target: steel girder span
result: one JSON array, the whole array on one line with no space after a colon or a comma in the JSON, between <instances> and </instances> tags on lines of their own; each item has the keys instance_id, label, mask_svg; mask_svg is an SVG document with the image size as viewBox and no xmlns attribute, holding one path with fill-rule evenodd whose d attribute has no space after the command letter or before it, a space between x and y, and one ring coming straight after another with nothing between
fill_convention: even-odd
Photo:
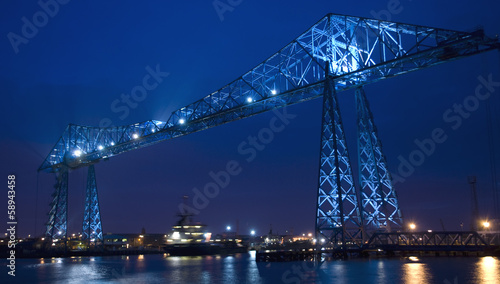
<instances>
[{"instance_id":1,"label":"steel girder span","mask_svg":"<svg viewBox=\"0 0 500 284\"><path fill-rule=\"evenodd\" d=\"M199 100L173 112L167 122L155 120L119 127L103 128L74 125L69 125L39 168L39 171L55 172L61 166L76 168L94 163L100 160L166 140L216 126L273 109L313 99L323 95L326 63L330 61L330 73L334 80L336 93L355 87L371 83L397 75L421 69L451 60L499 48L498 40L486 37L481 30L470 33L349 16L329 14L272 56L224 87Z\"/></svg>"},{"instance_id":2,"label":"steel girder span","mask_svg":"<svg viewBox=\"0 0 500 284\"><path fill-rule=\"evenodd\" d=\"M345 236L351 239L358 239L364 222L377 227L401 226L401 219L396 197L392 187L371 115L361 87L367 84L448 61L500 48L498 40L486 37L482 30L471 32L463 32L342 15L329 14L273 55L229 84L201 99L175 111L166 122L155 120L125 126L105 128L69 125L38 170L57 173L58 181L46 234L54 236L55 228L64 228L60 235L66 235L66 203L59 201L67 199L67 170L86 166L122 153L254 115L263 112L323 96L324 106L316 230L331 241L340 237L345 244ZM360 180L364 194L356 195L335 93L357 87L359 156L363 167L360 172ZM362 213L363 208L368 206L380 213ZM392 211L381 214L389 204ZM329 189L321 188L329 184Z\"/></svg>"}]
</instances>

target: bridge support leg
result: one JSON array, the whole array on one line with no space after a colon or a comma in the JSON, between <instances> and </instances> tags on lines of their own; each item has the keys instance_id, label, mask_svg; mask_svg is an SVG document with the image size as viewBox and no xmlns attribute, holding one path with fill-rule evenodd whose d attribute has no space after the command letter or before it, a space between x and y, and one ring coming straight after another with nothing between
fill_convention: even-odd
<instances>
[{"instance_id":1,"label":"bridge support leg","mask_svg":"<svg viewBox=\"0 0 500 284\"><path fill-rule=\"evenodd\" d=\"M94 165L90 165L88 170L87 183L86 193L85 208L82 233L83 233L82 239L87 241L89 248L92 246L96 247L103 245L103 236L102 227L98 197L96 182L95 171Z\"/></svg>"},{"instance_id":2,"label":"bridge support leg","mask_svg":"<svg viewBox=\"0 0 500 284\"><path fill-rule=\"evenodd\" d=\"M68 169L64 167L57 169L55 174L56 178L55 190L53 196L53 200L50 205L51 205L51 209L49 213L49 219L46 225L46 237L52 240L58 239L63 240L66 244L67 232L67 220L68 198Z\"/></svg>"},{"instance_id":3,"label":"bridge support leg","mask_svg":"<svg viewBox=\"0 0 500 284\"><path fill-rule=\"evenodd\" d=\"M393 186L391 174L388 169L386 161L373 119L363 88L359 87L355 92L357 112L358 132L358 143L359 175L361 190L362 219L366 230L377 230L384 229L388 231L401 229L403 225L403 221L396 192Z\"/></svg>"},{"instance_id":4,"label":"bridge support leg","mask_svg":"<svg viewBox=\"0 0 500 284\"><path fill-rule=\"evenodd\" d=\"M333 79L329 77L327 70L323 99L323 103L319 173L319 180L317 196L316 220L315 227L317 242L331 242L336 246L342 243L342 248L348 242L361 243L362 233L359 207L356 193L340 114Z\"/></svg>"}]
</instances>

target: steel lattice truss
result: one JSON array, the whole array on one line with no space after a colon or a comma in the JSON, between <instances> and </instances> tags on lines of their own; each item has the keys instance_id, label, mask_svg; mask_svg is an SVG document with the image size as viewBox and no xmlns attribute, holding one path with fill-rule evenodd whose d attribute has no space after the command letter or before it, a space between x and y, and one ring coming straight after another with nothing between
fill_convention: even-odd
<instances>
[{"instance_id":1,"label":"steel lattice truss","mask_svg":"<svg viewBox=\"0 0 500 284\"><path fill-rule=\"evenodd\" d=\"M322 95L326 68L326 62L330 62L330 72L335 78L335 87L338 92L451 60L499 48L497 40L485 37L481 31L469 33L341 15L329 14L279 51L234 81L213 93L193 103L174 111L167 122L153 120L127 126L104 128L69 125L40 167L40 171L54 172L58 167L65 165L71 168L79 167L132 150L250 116L273 109L313 99Z\"/></svg>"},{"instance_id":2,"label":"steel lattice truss","mask_svg":"<svg viewBox=\"0 0 500 284\"><path fill-rule=\"evenodd\" d=\"M321 137L319 176L318 197L317 204L316 233L324 236L331 242L335 244L340 243L344 244L346 240L353 241L359 243L362 238L362 226L356 191L353 178L340 112L333 82L330 78L325 84L325 93L323 97L323 115Z\"/></svg>"},{"instance_id":3,"label":"steel lattice truss","mask_svg":"<svg viewBox=\"0 0 500 284\"><path fill-rule=\"evenodd\" d=\"M49 219L46 225L46 235L55 239L58 238L65 238L67 234L67 218L68 196L68 169L65 167L61 167L55 172L56 178L55 191L53 195L53 200L50 205L51 205L51 209L49 213Z\"/></svg>"},{"instance_id":4,"label":"steel lattice truss","mask_svg":"<svg viewBox=\"0 0 500 284\"><path fill-rule=\"evenodd\" d=\"M480 31L470 33L342 15L329 14L276 53L229 84L197 101L175 111L166 122L153 120L126 126L103 128L74 125L69 125L38 170L59 173L67 168L76 168L90 165L99 161L122 153L254 115L267 111L317 98L325 94L325 85L332 84L336 93L398 75L432 66L441 63L495 49L500 49L497 39L488 38ZM68 206L58 197L52 207L49 220L48 232L53 235L59 217L67 215L56 213ZM352 209L344 208L337 212L354 221L359 215L354 216ZM65 194L59 185L56 189L56 196L67 194L67 182ZM323 224L337 224L334 218ZM330 77L326 80L326 70L330 70ZM352 232L351 237L358 233Z\"/></svg>"},{"instance_id":5,"label":"steel lattice truss","mask_svg":"<svg viewBox=\"0 0 500 284\"><path fill-rule=\"evenodd\" d=\"M480 246L487 246L492 245L495 243L487 240L476 231L455 232L451 231L452 232L409 232L387 233L377 233L372 235L366 246L368 248L382 248L387 247L403 249L407 247L414 250L418 247L421 249L425 247L432 247L435 249L439 247L447 248L451 250L455 247Z\"/></svg>"},{"instance_id":6,"label":"steel lattice truss","mask_svg":"<svg viewBox=\"0 0 500 284\"><path fill-rule=\"evenodd\" d=\"M402 229L403 222L395 189L393 188L392 179L386 161L373 119L363 88L359 87L355 93L358 118L358 158L359 176L361 191L362 218L365 226L365 230L370 231L384 228L388 231Z\"/></svg>"},{"instance_id":7,"label":"steel lattice truss","mask_svg":"<svg viewBox=\"0 0 500 284\"><path fill-rule=\"evenodd\" d=\"M87 183L85 206L83 225L83 233L82 240L88 240L89 244L98 245L103 244L103 235L101 219L99 206L97 189L95 173L94 165L90 165L88 170Z\"/></svg>"}]
</instances>

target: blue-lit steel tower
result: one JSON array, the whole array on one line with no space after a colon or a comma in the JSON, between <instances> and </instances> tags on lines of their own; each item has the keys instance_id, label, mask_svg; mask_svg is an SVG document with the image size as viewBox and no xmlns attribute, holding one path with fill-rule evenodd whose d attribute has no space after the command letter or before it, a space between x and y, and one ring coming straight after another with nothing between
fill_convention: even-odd
<instances>
[{"instance_id":1,"label":"blue-lit steel tower","mask_svg":"<svg viewBox=\"0 0 500 284\"><path fill-rule=\"evenodd\" d=\"M319 241L324 238L335 245L339 244L343 246L347 240L360 244L362 240L362 226L358 201L347 148L334 82L328 73L328 66L326 76L323 98L323 105L321 135L320 162L319 169L319 181L317 195L316 230L316 239Z\"/></svg>"},{"instance_id":2,"label":"blue-lit steel tower","mask_svg":"<svg viewBox=\"0 0 500 284\"><path fill-rule=\"evenodd\" d=\"M53 196L53 200L50 205L51 205L51 209L49 213L49 219L46 225L46 236L54 240L57 239L62 239L66 240L67 234L67 222L68 200L68 167L61 166L55 173L56 179L56 183L54 186L55 190Z\"/></svg>"},{"instance_id":3,"label":"blue-lit steel tower","mask_svg":"<svg viewBox=\"0 0 500 284\"><path fill-rule=\"evenodd\" d=\"M94 165L90 165L88 168L86 195L84 217L83 223L82 238L83 240L87 240L89 246L97 246L103 244L103 235L101 218L99 206L97 187L96 180Z\"/></svg>"},{"instance_id":4,"label":"blue-lit steel tower","mask_svg":"<svg viewBox=\"0 0 500 284\"><path fill-rule=\"evenodd\" d=\"M369 105L364 92L363 87L358 87L355 92L358 126L358 159L362 214L363 223L366 231L384 230L388 231L401 229L403 225L403 221L396 193L392 183L392 178L387 166L386 159L382 151L382 145L378 137L377 131Z\"/></svg>"}]
</instances>

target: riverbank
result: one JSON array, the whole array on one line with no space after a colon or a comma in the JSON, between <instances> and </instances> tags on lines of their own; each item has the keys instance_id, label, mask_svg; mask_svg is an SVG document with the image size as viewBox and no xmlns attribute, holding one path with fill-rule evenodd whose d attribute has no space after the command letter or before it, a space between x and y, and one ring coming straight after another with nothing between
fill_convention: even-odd
<instances>
[{"instance_id":1,"label":"riverbank","mask_svg":"<svg viewBox=\"0 0 500 284\"><path fill-rule=\"evenodd\" d=\"M93 256L107 256L130 255L153 254L163 254L166 252L158 249L158 250L102 250L74 251L66 250L68 251L61 250L57 250L37 251L33 250L27 251L19 250L21 251L16 251L15 258L49 258L56 257L60 258L70 257Z\"/></svg>"}]
</instances>

